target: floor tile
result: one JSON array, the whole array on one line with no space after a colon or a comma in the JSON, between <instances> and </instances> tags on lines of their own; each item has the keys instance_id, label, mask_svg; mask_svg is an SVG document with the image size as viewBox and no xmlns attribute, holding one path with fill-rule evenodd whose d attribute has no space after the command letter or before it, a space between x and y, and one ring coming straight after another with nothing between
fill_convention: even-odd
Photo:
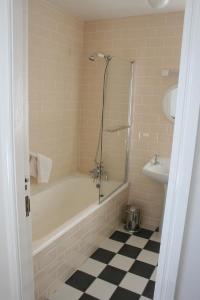
<instances>
[{"instance_id":1,"label":"floor tile","mask_svg":"<svg viewBox=\"0 0 200 300\"><path fill-rule=\"evenodd\" d=\"M117 286L108 282L105 281L98 278L97 278L88 289L86 293L92 296L102 300L109 300L114 292L116 290Z\"/></svg>"},{"instance_id":2,"label":"floor tile","mask_svg":"<svg viewBox=\"0 0 200 300\"><path fill-rule=\"evenodd\" d=\"M137 258L137 257L141 251L141 249L136 247L132 246L125 244L127 245L125 245L120 249L119 254L129 257L134 259Z\"/></svg>"},{"instance_id":3,"label":"floor tile","mask_svg":"<svg viewBox=\"0 0 200 300\"><path fill-rule=\"evenodd\" d=\"M116 285L119 285L122 280L126 274L127 272L114 267L108 265L102 272L99 276L100 279L107 281Z\"/></svg>"},{"instance_id":4,"label":"floor tile","mask_svg":"<svg viewBox=\"0 0 200 300\"><path fill-rule=\"evenodd\" d=\"M154 252L159 253L160 249L160 243L159 243L155 241L149 240L147 244L145 245L144 249L146 249L146 250Z\"/></svg>"},{"instance_id":5,"label":"floor tile","mask_svg":"<svg viewBox=\"0 0 200 300\"><path fill-rule=\"evenodd\" d=\"M147 244L148 240L149 239L146 239L133 235L127 240L126 244L127 244L140 248L145 248L143 247Z\"/></svg>"},{"instance_id":6,"label":"floor tile","mask_svg":"<svg viewBox=\"0 0 200 300\"><path fill-rule=\"evenodd\" d=\"M150 279L154 271L155 267L152 265L145 263L141 261L135 261L135 263L134 263L129 271L131 273L141 276L145 278Z\"/></svg>"},{"instance_id":7,"label":"floor tile","mask_svg":"<svg viewBox=\"0 0 200 300\"><path fill-rule=\"evenodd\" d=\"M156 267L150 279L153 281L156 281L157 269L157 267Z\"/></svg>"},{"instance_id":8,"label":"floor tile","mask_svg":"<svg viewBox=\"0 0 200 300\"><path fill-rule=\"evenodd\" d=\"M64 285L63 288L59 289L59 290L47 299L52 300L64 300L68 299L72 300L76 300L80 299L80 298L82 294L82 292L70 286L66 285Z\"/></svg>"},{"instance_id":9,"label":"floor tile","mask_svg":"<svg viewBox=\"0 0 200 300\"><path fill-rule=\"evenodd\" d=\"M124 243L129 239L130 235L127 233L125 233L120 231L116 231L111 235L110 239L116 240L116 241Z\"/></svg>"},{"instance_id":10,"label":"floor tile","mask_svg":"<svg viewBox=\"0 0 200 300\"><path fill-rule=\"evenodd\" d=\"M138 294L142 295L143 292L148 282L148 280L142 277L135 275L136 274L127 273L126 275L120 284L120 287L127 289Z\"/></svg>"},{"instance_id":11,"label":"floor tile","mask_svg":"<svg viewBox=\"0 0 200 300\"><path fill-rule=\"evenodd\" d=\"M161 239L161 233L159 232L154 232L150 239L151 240L155 241L160 243Z\"/></svg>"},{"instance_id":12,"label":"floor tile","mask_svg":"<svg viewBox=\"0 0 200 300\"><path fill-rule=\"evenodd\" d=\"M155 282L153 281L149 281L143 293L143 297L144 296L148 298L153 299L155 286Z\"/></svg>"},{"instance_id":13,"label":"floor tile","mask_svg":"<svg viewBox=\"0 0 200 300\"><path fill-rule=\"evenodd\" d=\"M158 257L159 255L157 253L143 249L140 253L137 258L137 260L145 262L152 265L156 266L158 262Z\"/></svg>"},{"instance_id":14,"label":"floor tile","mask_svg":"<svg viewBox=\"0 0 200 300\"><path fill-rule=\"evenodd\" d=\"M148 229L141 228L139 232L133 234L133 235L138 236L143 238L148 239L152 236L153 232L152 230L148 230Z\"/></svg>"},{"instance_id":15,"label":"floor tile","mask_svg":"<svg viewBox=\"0 0 200 300\"><path fill-rule=\"evenodd\" d=\"M98 300L98 298L96 298L85 293L86 294L83 294L79 300ZM65 300L67 300L66 298ZM71 299L70 298L70 300L71 300Z\"/></svg>"},{"instance_id":16,"label":"floor tile","mask_svg":"<svg viewBox=\"0 0 200 300\"><path fill-rule=\"evenodd\" d=\"M66 281L66 285L67 284L79 290L83 291L83 292L87 290L87 289L96 278L95 277L81 271L77 271Z\"/></svg>"},{"instance_id":17,"label":"floor tile","mask_svg":"<svg viewBox=\"0 0 200 300\"><path fill-rule=\"evenodd\" d=\"M154 232L151 230L142 228L140 232L132 234L125 232L124 228L120 228L113 233L109 239L105 239L96 251L66 282L60 289L49 298L49 300L107 300L149 300L153 299L160 245L160 232Z\"/></svg>"},{"instance_id":18,"label":"floor tile","mask_svg":"<svg viewBox=\"0 0 200 300\"><path fill-rule=\"evenodd\" d=\"M121 249L124 244L124 243L116 241L112 239L108 238L107 240L106 238L100 246L100 248L102 248L116 253L117 252Z\"/></svg>"},{"instance_id":19,"label":"floor tile","mask_svg":"<svg viewBox=\"0 0 200 300\"><path fill-rule=\"evenodd\" d=\"M110 265L125 271L129 271L129 270L133 264L135 260L131 258L124 256L125 255L116 254L110 262L109 265Z\"/></svg>"},{"instance_id":20,"label":"floor tile","mask_svg":"<svg viewBox=\"0 0 200 300\"><path fill-rule=\"evenodd\" d=\"M115 255L115 253L104 249L98 248L100 249L97 249L95 253L91 256L91 258L99 261L103 263L108 264Z\"/></svg>"},{"instance_id":21,"label":"floor tile","mask_svg":"<svg viewBox=\"0 0 200 300\"><path fill-rule=\"evenodd\" d=\"M120 287L118 287L115 291L111 298L109 299L112 300L138 300L140 296L140 295L130 291L122 288Z\"/></svg>"},{"instance_id":22,"label":"floor tile","mask_svg":"<svg viewBox=\"0 0 200 300\"><path fill-rule=\"evenodd\" d=\"M90 258L78 269L81 271L87 273L96 277L98 277L98 276L103 270L106 266L107 265L103 263L98 261L91 258Z\"/></svg>"}]
</instances>

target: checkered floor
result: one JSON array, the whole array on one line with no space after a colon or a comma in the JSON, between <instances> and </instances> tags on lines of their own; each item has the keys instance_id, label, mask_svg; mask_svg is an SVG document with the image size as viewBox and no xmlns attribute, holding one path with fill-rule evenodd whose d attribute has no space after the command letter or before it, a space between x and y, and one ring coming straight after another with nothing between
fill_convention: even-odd
<instances>
[{"instance_id":1,"label":"checkered floor","mask_svg":"<svg viewBox=\"0 0 200 300\"><path fill-rule=\"evenodd\" d=\"M85 264L68 279L65 286L54 294L50 300L98 300L144 300L153 299L158 258L160 246L160 233L156 231L152 231L145 229L141 229L139 232L132 235L124 231L119 229L112 234L111 237L105 240L91 257L87 260Z\"/></svg>"}]
</instances>

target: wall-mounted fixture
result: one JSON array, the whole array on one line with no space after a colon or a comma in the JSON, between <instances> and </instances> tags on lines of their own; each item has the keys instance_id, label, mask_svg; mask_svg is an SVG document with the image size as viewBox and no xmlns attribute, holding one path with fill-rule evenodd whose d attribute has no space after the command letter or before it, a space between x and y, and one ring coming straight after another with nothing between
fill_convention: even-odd
<instances>
[{"instance_id":1,"label":"wall-mounted fixture","mask_svg":"<svg viewBox=\"0 0 200 300\"><path fill-rule=\"evenodd\" d=\"M170 1L171 0L148 0L149 4L153 7L152 8L156 9L160 9L168 5Z\"/></svg>"}]
</instances>

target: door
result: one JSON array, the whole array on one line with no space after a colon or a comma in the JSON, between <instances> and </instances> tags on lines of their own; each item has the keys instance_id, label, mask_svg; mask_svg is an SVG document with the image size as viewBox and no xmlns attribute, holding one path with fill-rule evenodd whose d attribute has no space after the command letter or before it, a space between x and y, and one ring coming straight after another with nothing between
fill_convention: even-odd
<instances>
[{"instance_id":1,"label":"door","mask_svg":"<svg viewBox=\"0 0 200 300\"><path fill-rule=\"evenodd\" d=\"M0 253L0 271L2 275L0 283L0 299L13 300L34 300L33 285L32 254L31 235L31 218L26 216L25 205L25 196L29 196L29 185L25 191L25 179L29 175L28 164L27 115L28 117L27 104L27 27L27 4L26 0L0 0L0 29L1 33L0 48L0 81L1 85L0 92L0 175L1 189L0 202L1 206L0 215L1 236Z\"/></svg>"}]
</instances>

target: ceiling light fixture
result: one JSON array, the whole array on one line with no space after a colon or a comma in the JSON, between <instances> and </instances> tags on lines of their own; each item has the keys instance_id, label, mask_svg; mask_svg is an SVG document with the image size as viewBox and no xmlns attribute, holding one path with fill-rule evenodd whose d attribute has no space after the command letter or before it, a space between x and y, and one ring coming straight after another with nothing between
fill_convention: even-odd
<instances>
[{"instance_id":1,"label":"ceiling light fixture","mask_svg":"<svg viewBox=\"0 0 200 300\"><path fill-rule=\"evenodd\" d=\"M164 7L169 4L170 0L148 0L148 1L152 8L156 9L160 9Z\"/></svg>"}]
</instances>

